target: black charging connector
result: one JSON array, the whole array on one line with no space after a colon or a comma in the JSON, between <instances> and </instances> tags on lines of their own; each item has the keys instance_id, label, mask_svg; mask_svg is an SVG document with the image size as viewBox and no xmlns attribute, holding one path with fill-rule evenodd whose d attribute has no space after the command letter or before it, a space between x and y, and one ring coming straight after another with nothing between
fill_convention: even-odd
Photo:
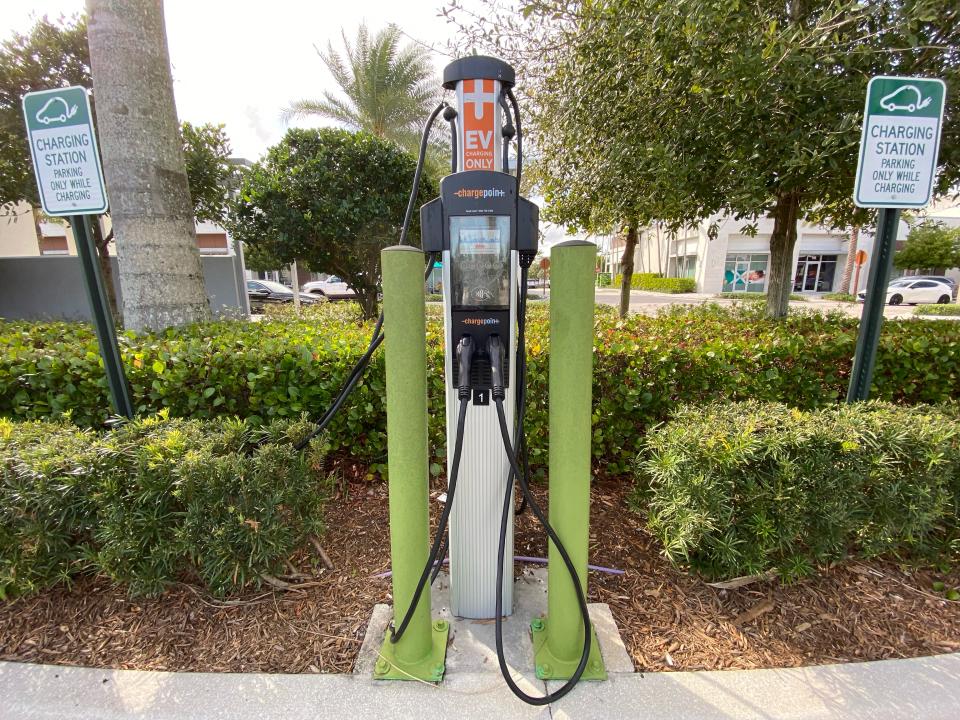
<instances>
[{"instance_id":1,"label":"black charging connector","mask_svg":"<svg viewBox=\"0 0 960 720\"><path fill-rule=\"evenodd\" d=\"M465 335L458 347L458 360L461 380L458 388L459 406L453 455L447 493L447 498L440 516L431 549L415 590L400 625L395 628L392 624L389 629L391 643L397 643L406 630L430 578L431 572L438 563L442 562L445 545L446 530L456 494L467 410L471 391L470 382L470 369L475 351L472 338ZM464 383L467 388L463 394Z\"/></svg>"},{"instance_id":2,"label":"black charging connector","mask_svg":"<svg viewBox=\"0 0 960 720\"><path fill-rule=\"evenodd\" d=\"M458 399L463 400L469 400L471 396L471 377L474 349L472 336L464 335L458 344L457 351L457 356L459 365L458 376Z\"/></svg>"},{"instance_id":3,"label":"black charging connector","mask_svg":"<svg viewBox=\"0 0 960 720\"><path fill-rule=\"evenodd\" d=\"M501 401L505 399L505 392L504 375L503 371L505 359L504 354L504 348L498 335L491 335L488 340L488 352L491 371L492 396L495 401Z\"/></svg>"}]
</instances>

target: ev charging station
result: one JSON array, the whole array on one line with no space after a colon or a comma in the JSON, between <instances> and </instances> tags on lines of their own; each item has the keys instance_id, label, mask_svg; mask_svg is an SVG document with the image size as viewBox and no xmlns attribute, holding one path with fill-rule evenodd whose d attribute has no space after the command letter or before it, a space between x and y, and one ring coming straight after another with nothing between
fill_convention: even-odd
<instances>
[{"instance_id":1,"label":"ev charging station","mask_svg":"<svg viewBox=\"0 0 960 720\"><path fill-rule=\"evenodd\" d=\"M493 57L471 56L454 61L444 70L443 87L456 92L456 108L441 102L428 119L400 244L382 251L383 313L362 363L383 343L385 347L390 519L394 621L388 626L374 671L374 679L441 681L444 675L449 622L431 619L430 585L437 576L448 545L452 616L493 620L500 671L510 690L525 702L539 706L563 697L579 680L607 678L586 604L591 424L594 244L576 240L552 248L553 284L550 307L550 520L529 490L523 457L523 417L526 399L525 321L527 272L537 253L538 208L519 194L522 165L522 136L513 67ZM505 660L502 620L513 613L513 536L515 485L549 537L547 616L529 619L537 678L567 681L557 690L542 696L529 696L517 685ZM435 257L442 257L448 490L434 539L429 538L429 519L424 267L432 268ZM441 181L441 196L421 207L421 250L404 244L430 129L442 110L452 132L452 172ZM365 365L358 365L323 425L353 387ZM510 173L508 147L516 139L516 175Z\"/></svg>"},{"instance_id":2,"label":"ev charging station","mask_svg":"<svg viewBox=\"0 0 960 720\"><path fill-rule=\"evenodd\" d=\"M459 374L456 350L465 336L472 338L475 350L470 381L472 396L466 415L456 503L451 510L449 537L451 610L457 616L482 620L495 617L497 585L495 560L502 500L511 466L503 448L496 410L490 396L492 391L488 339L497 334L505 345L505 387L511 391L516 385L516 333L520 258L529 266L537 252L538 207L518 194L517 180L506 168L503 105L504 93L514 85L514 70L497 59L473 56L453 62L444 70L444 87L457 92L457 171L441 180L441 196L421 208L422 247L425 252L442 253L447 431L447 448L455 447ZM507 392L503 406L508 426L514 428L516 393ZM500 588L505 615L512 613L512 582ZM505 552L513 557L513 513L511 505ZM452 477L452 455L448 455L448 477Z\"/></svg>"}]
</instances>

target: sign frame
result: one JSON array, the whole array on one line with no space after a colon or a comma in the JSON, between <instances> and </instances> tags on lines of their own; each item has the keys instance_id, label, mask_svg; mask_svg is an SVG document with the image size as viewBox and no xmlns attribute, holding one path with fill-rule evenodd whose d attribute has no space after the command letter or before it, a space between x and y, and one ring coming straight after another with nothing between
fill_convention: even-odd
<instances>
[{"instance_id":1,"label":"sign frame","mask_svg":"<svg viewBox=\"0 0 960 720\"><path fill-rule=\"evenodd\" d=\"M26 93L22 98L21 102L27 133L27 137L34 173L42 208L45 214L55 217L66 217L76 215L99 215L108 211L109 206L104 177L90 103L88 89L82 86L70 86ZM34 134L51 128L37 126L49 124L51 122L65 123L54 129L85 128L90 138L90 149L94 157L84 166L95 169L102 203L54 208L48 200L36 151ZM58 98L62 100L64 110L61 115L45 122L40 119L40 113L32 113L34 102L45 97L51 98L42 106L41 112L48 107ZM86 114L80 113L82 121L69 124L65 122L75 116L80 101Z\"/></svg>"},{"instance_id":2,"label":"sign frame","mask_svg":"<svg viewBox=\"0 0 960 720\"><path fill-rule=\"evenodd\" d=\"M946 85L942 79L912 76L895 76L882 75L871 77L867 87L855 180L854 197L855 205L865 208L923 208L931 202L936 173L943 123L944 110L946 103ZM861 200L861 195L863 190L866 152L869 139L867 135L872 117L876 117L878 113L870 111L875 85L889 81L896 81L904 83L894 93L911 86L919 92L918 88L908 84L912 82L939 84L941 92L940 103L935 134L932 158L925 198L922 202L908 202L899 196L886 201L872 200ZM907 109L891 103L892 108L885 108L882 98L879 104L890 112Z\"/></svg>"}]
</instances>

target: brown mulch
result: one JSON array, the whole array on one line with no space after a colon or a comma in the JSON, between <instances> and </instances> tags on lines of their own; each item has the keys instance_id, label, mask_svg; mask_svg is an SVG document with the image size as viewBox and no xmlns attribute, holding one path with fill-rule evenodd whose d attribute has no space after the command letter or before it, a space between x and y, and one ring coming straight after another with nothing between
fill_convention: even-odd
<instances>
[{"instance_id":1,"label":"brown mulch","mask_svg":"<svg viewBox=\"0 0 960 720\"><path fill-rule=\"evenodd\" d=\"M320 541L335 569L324 570L312 549L296 562L300 570L318 576L287 581L306 583L301 590L252 592L239 598L218 601L190 583L178 584L158 598L131 598L104 579L92 578L0 605L0 659L115 668L235 672L350 672L374 603L389 602L390 580L370 578L390 566L386 484L362 482L363 468L343 471L349 477L327 508L328 530ZM960 603L945 601L929 588L936 578L949 586L960 586L960 570L945 577L923 569L906 570L890 562L854 562L788 586L769 580L730 590L717 589L671 566L661 557L658 544L643 528L642 519L625 507L626 481L608 478L595 483L593 491L590 562L627 571L621 576L590 572L590 600L609 604L638 671L777 667L920 656L960 650ZM516 554L542 556L546 546L529 513L517 520Z\"/></svg>"}]
</instances>

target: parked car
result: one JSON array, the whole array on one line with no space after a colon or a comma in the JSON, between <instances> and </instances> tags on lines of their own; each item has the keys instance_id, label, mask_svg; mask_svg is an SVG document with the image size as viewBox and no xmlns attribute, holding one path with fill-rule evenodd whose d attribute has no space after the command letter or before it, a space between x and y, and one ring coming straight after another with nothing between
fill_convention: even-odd
<instances>
[{"instance_id":1,"label":"parked car","mask_svg":"<svg viewBox=\"0 0 960 720\"><path fill-rule=\"evenodd\" d=\"M306 283L301 287L302 292L314 295L325 297L330 300L351 299L356 297L356 292L337 276L333 275L322 281L314 281Z\"/></svg>"},{"instance_id":2,"label":"parked car","mask_svg":"<svg viewBox=\"0 0 960 720\"><path fill-rule=\"evenodd\" d=\"M952 289L952 298L956 300L958 293L958 286L957 281L953 278L943 276L921 275L916 276L904 277L900 278L900 280L931 280L949 285Z\"/></svg>"},{"instance_id":3,"label":"parked car","mask_svg":"<svg viewBox=\"0 0 960 720\"><path fill-rule=\"evenodd\" d=\"M292 303L294 298L292 289L280 283L266 280L247 280L247 292L252 312L262 312L264 304L281 304ZM300 299L303 304L315 304L323 301L319 297L301 294Z\"/></svg>"},{"instance_id":4,"label":"parked car","mask_svg":"<svg viewBox=\"0 0 960 720\"><path fill-rule=\"evenodd\" d=\"M936 303L943 304L950 303L952 298L952 288L949 284L926 279L917 279L912 278L901 278L890 283L886 290L886 303L892 305L906 304ZM866 297L866 291L861 291L858 295L858 300L864 301Z\"/></svg>"}]
</instances>

